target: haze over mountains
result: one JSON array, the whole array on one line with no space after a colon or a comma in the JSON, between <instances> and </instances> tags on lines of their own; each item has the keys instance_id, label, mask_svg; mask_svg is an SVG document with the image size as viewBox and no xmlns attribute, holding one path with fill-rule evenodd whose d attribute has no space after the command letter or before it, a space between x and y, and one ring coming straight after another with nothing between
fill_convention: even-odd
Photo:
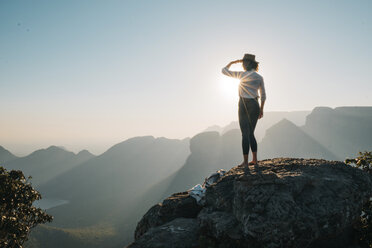
<instances>
[{"instance_id":1,"label":"haze over mountains","mask_svg":"<svg viewBox=\"0 0 372 248\"><path fill-rule=\"evenodd\" d=\"M346 157L354 157L358 151L372 150L372 107L339 107L334 109L326 107L317 107L306 118L306 123L302 128L303 130L337 156L337 158L342 160Z\"/></svg>"},{"instance_id":2,"label":"haze over mountains","mask_svg":"<svg viewBox=\"0 0 372 248\"><path fill-rule=\"evenodd\" d=\"M203 132L182 140L161 138L155 138L151 136L137 137L125 141L114 146L99 156L95 156L86 151L76 154L54 146L37 151L27 156L18 158L2 147L0 149L0 161L9 169L22 169L26 175L33 175L32 183L46 199L66 200L68 203L47 210L56 218L50 225L41 227L31 233L31 239L25 247L67 247L104 247L123 247L132 241L135 226L145 211L155 203L175 192L184 191L203 181L211 173L222 168L227 170L241 162L241 134L236 122L224 127L212 127ZM282 157L321 158L335 160L343 160L347 157L356 156L358 151L372 150L372 107L342 107L333 109L319 106L312 111L268 113L257 124L257 134L264 133L262 140L258 145L259 159Z\"/></svg>"},{"instance_id":3,"label":"haze over mountains","mask_svg":"<svg viewBox=\"0 0 372 248\"><path fill-rule=\"evenodd\" d=\"M51 209L50 213L57 216L61 213L70 213L62 218L56 218L53 225L57 226L72 227L91 225L97 224L106 219L111 220L113 212L129 208L131 203L149 187L154 183L162 180L183 165L189 153L189 143L188 139L180 140L174 140L163 138L155 138L151 136L146 136L142 137L136 137L125 141L114 146L101 155L80 165L58 177L39 187L40 190L46 198L53 198L69 200L70 204L62 206L58 209Z\"/></svg>"},{"instance_id":4,"label":"haze over mountains","mask_svg":"<svg viewBox=\"0 0 372 248\"><path fill-rule=\"evenodd\" d=\"M74 153L55 146L51 146L46 149L41 149L34 152L29 155L24 157L16 158L9 160L5 163L5 168L10 169L18 169L23 171L26 177L29 176L33 176L32 182L34 186L37 186L48 181L61 174L71 169L77 165L82 163L94 157L94 156L86 150L81 151L77 154Z\"/></svg>"},{"instance_id":5,"label":"haze over mountains","mask_svg":"<svg viewBox=\"0 0 372 248\"><path fill-rule=\"evenodd\" d=\"M293 123L286 119L282 119L282 120L275 124L267 130L266 135L260 144L260 150L262 151L260 154L260 158L288 157L297 158L315 158L315 157L328 159L331 160L337 160L338 158L327 149L320 143L313 138L300 128Z\"/></svg>"}]
</instances>

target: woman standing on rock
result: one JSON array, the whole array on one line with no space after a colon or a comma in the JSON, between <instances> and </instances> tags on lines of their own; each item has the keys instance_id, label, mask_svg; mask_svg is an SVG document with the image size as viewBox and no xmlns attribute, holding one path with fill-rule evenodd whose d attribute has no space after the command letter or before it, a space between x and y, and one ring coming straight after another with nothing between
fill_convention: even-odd
<instances>
[{"instance_id":1,"label":"woman standing on rock","mask_svg":"<svg viewBox=\"0 0 372 248\"><path fill-rule=\"evenodd\" d=\"M254 135L254 131L256 126L257 120L263 117L263 112L266 96L263 77L257 73L259 63L255 59L255 55L249 54L245 54L242 60L231 61L227 66L222 69L222 74L235 78L240 79L239 90L239 110L238 108L239 123L242 134L242 147L244 160L241 165L245 166L252 165L257 165L257 143ZM233 63L242 63L243 71L230 71L229 68ZM253 156L252 161L248 163L249 148L251 148ZM258 100L259 96L257 91L260 91L261 104L259 106Z\"/></svg>"}]
</instances>

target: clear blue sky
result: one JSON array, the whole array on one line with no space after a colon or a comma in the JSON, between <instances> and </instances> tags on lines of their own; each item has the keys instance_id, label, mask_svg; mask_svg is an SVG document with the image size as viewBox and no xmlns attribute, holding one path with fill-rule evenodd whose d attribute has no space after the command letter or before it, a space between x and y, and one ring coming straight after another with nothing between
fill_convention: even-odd
<instances>
[{"instance_id":1,"label":"clear blue sky","mask_svg":"<svg viewBox=\"0 0 372 248\"><path fill-rule=\"evenodd\" d=\"M26 153L34 149L54 144L76 151L85 147L98 154L115 143L134 136L149 135L182 138L193 135L212 124L225 125L237 119L237 82L225 79L220 69L232 60L239 59L246 53L254 53L260 64L260 73L264 77L267 91L266 111L299 110L310 110L317 106L372 106L372 76L372 1L221 1L217 0L203 1L154 1L92 1L32 1L2 0L0 4L0 109L1 113L0 132L0 144L17 153Z\"/></svg>"}]
</instances>

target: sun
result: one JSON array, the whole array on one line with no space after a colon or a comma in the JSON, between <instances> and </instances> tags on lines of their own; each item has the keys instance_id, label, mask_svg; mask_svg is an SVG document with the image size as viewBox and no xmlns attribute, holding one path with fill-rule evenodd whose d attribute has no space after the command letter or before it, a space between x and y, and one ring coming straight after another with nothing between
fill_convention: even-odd
<instances>
[{"instance_id":1,"label":"sun","mask_svg":"<svg viewBox=\"0 0 372 248\"><path fill-rule=\"evenodd\" d=\"M239 83L239 79L229 77L225 75L220 75L220 81L219 79L220 88L222 95L230 99L237 99L238 97L238 91Z\"/></svg>"}]
</instances>

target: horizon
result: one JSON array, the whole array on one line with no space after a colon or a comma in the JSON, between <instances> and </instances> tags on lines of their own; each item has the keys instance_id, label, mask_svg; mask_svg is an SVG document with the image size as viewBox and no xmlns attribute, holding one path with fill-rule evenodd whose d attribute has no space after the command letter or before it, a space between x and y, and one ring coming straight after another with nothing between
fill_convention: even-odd
<instances>
[{"instance_id":1,"label":"horizon","mask_svg":"<svg viewBox=\"0 0 372 248\"><path fill-rule=\"evenodd\" d=\"M69 152L73 152L75 154L79 153L86 150L87 151L95 156L99 156L101 155L114 146L121 143L134 138L142 137L146 137L150 136L155 138L153 139L163 138L171 140L179 140L190 139L194 136L200 133L204 132L208 129L212 127L217 127L222 129L227 126L228 126L237 121L231 121L225 125L216 125L218 124L211 125L190 136L178 138L162 136L156 136L149 134L135 136L126 138L115 143L103 145L101 145L101 149L93 150L86 147L70 147L69 144L65 145L49 144L44 144L39 146L27 147L27 149L21 150L17 150L18 145L14 146L16 153L10 148L0 144L0 147L2 147L10 152L14 155L18 157L25 157L31 154L36 151L40 150L44 150L53 147L57 147ZM269 113L302 112L307 112L311 113L314 109L310 110L306 110L286 111L268 111ZM339 106L331 109L342 108L354 108L352 107L362 108L366 107L368 108L372 108L372 106ZM314 108L329 108L331 107L325 106L318 106Z\"/></svg>"},{"instance_id":2,"label":"horizon","mask_svg":"<svg viewBox=\"0 0 372 248\"><path fill-rule=\"evenodd\" d=\"M346 106L372 106L372 100L369 95L372 90L371 60L372 18L369 13L372 6L371 1L313 1L309 3L292 1L256 3L251 1L206 1L201 3L196 1L176 2L162 0L155 3L150 1L112 1L108 2L92 1L67 1L59 2L37 1L0 1L0 43L0 90L3 94L0 100L0 108L2 115L0 130L0 144L17 156L24 156L35 150L53 145L66 147L69 151L77 152L86 149L97 156L112 146L133 137L148 135L173 139L189 138L213 125L225 126L237 119L237 80L232 80L221 74L221 69L232 60L239 59L246 53L254 53L260 64L259 73L264 77L267 94L265 112L300 111L310 111L319 106L337 107ZM241 66L233 65L230 69L241 70ZM248 28L246 14L251 15Z\"/></svg>"}]
</instances>

